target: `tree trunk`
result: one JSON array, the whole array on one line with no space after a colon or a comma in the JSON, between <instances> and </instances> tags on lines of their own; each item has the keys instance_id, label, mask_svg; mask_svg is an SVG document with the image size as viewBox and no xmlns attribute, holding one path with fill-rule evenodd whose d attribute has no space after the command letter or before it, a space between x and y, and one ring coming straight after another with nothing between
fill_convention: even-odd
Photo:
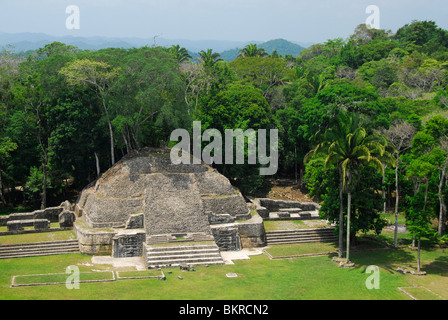
<instances>
[{"instance_id":1,"label":"tree trunk","mask_svg":"<svg viewBox=\"0 0 448 320\"><path fill-rule=\"evenodd\" d=\"M111 160L111 164L114 165L115 163L114 139L112 126L110 121L108 118L108 123L110 134L110 146Z\"/></svg>"},{"instance_id":2,"label":"tree trunk","mask_svg":"<svg viewBox=\"0 0 448 320\"><path fill-rule=\"evenodd\" d=\"M341 258L343 257L343 215L344 217L343 210L343 179L341 169L340 171L340 182L339 199L340 203L339 214L339 248L338 257Z\"/></svg>"},{"instance_id":3,"label":"tree trunk","mask_svg":"<svg viewBox=\"0 0 448 320\"><path fill-rule=\"evenodd\" d=\"M446 210L446 206L442 192L443 188L444 179L446 171L447 164L446 162L442 170L438 191L438 195L440 206L439 216L438 235L440 239L443 235L445 230Z\"/></svg>"},{"instance_id":4,"label":"tree trunk","mask_svg":"<svg viewBox=\"0 0 448 320\"><path fill-rule=\"evenodd\" d=\"M298 184L298 176L297 161L297 153L296 148L298 147L295 147L294 152L295 169L295 183Z\"/></svg>"},{"instance_id":5,"label":"tree trunk","mask_svg":"<svg viewBox=\"0 0 448 320\"><path fill-rule=\"evenodd\" d=\"M422 211L425 212L426 210L427 201L428 195L429 184L429 180L427 181L426 182L425 191L424 206Z\"/></svg>"},{"instance_id":6,"label":"tree trunk","mask_svg":"<svg viewBox=\"0 0 448 320\"><path fill-rule=\"evenodd\" d=\"M102 101L103 107L105 111L107 121L109 129L110 139L110 145L111 161L112 167L115 163L115 156L114 143L114 139L113 128L110 119L108 110L103 96Z\"/></svg>"},{"instance_id":7,"label":"tree trunk","mask_svg":"<svg viewBox=\"0 0 448 320\"><path fill-rule=\"evenodd\" d=\"M5 207L7 206L7 204L6 200L4 196L3 188L2 177L1 170L0 172L0 199Z\"/></svg>"},{"instance_id":8,"label":"tree trunk","mask_svg":"<svg viewBox=\"0 0 448 320\"><path fill-rule=\"evenodd\" d=\"M122 131L122 135L126 148L128 154L130 151L130 149L128 141L124 132L125 131Z\"/></svg>"},{"instance_id":9,"label":"tree trunk","mask_svg":"<svg viewBox=\"0 0 448 320\"><path fill-rule=\"evenodd\" d=\"M385 171L384 169L382 176L382 191L383 207L383 213L386 213L387 206L386 199L385 181Z\"/></svg>"},{"instance_id":10,"label":"tree trunk","mask_svg":"<svg viewBox=\"0 0 448 320\"><path fill-rule=\"evenodd\" d=\"M99 177L101 172L100 169L100 164L98 155L95 151L94 153L96 165L97 177Z\"/></svg>"},{"instance_id":11,"label":"tree trunk","mask_svg":"<svg viewBox=\"0 0 448 320\"><path fill-rule=\"evenodd\" d=\"M46 208L47 202L47 171L45 162L43 160L42 164L43 174L43 180L42 195L41 206L41 210L43 210Z\"/></svg>"},{"instance_id":12,"label":"tree trunk","mask_svg":"<svg viewBox=\"0 0 448 320\"><path fill-rule=\"evenodd\" d=\"M42 138L42 129L41 122L39 114L39 110L37 107L36 112L38 119L38 139L42 152L42 163L41 163L43 171L43 184L42 188L41 205L41 210L45 209L47 204L47 172L48 156L43 143Z\"/></svg>"},{"instance_id":13,"label":"tree trunk","mask_svg":"<svg viewBox=\"0 0 448 320\"><path fill-rule=\"evenodd\" d=\"M348 195L348 202L347 206L348 210L347 217L347 241L346 258L346 263L349 263L350 243L350 225L351 207L351 192L349 192Z\"/></svg>"},{"instance_id":14,"label":"tree trunk","mask_svg":"<svg viewBox=\"0 0 448 320\"><path fill-rule=\"evenodd\" d=\"M418 240L418 244L417 257L417 272L420 272L421 266L420 254L421 244L421 239L419 236Z\"/></svg>"},{"instance_id":15,"label":"tree trunk","mask_svg":"<svg viewBox=\"0 0 448 320\"><path fill-rule=\"evenodd\" d=\"M397 163L395 172L396 188L395 210L394 212L395 214L395 221L394 240L394 247L397 248L398 246L398 222L399 202L399 182L398 178L399 160L399 152L397 155Z\"/></svg>"}]
</instances>

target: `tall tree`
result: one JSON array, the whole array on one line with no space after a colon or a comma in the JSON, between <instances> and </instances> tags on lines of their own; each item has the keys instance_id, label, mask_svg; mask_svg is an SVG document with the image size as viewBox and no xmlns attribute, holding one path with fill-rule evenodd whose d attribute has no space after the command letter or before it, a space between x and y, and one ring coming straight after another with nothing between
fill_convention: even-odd
<instances>
[{"instance_id":1,"label":"tall tree","mask_svg":"<svg viewBox=\"0 0 448 320\"><path fill-rule=\"evenodd\" d=\"M346 252L346 263L350 262L350 226L352 197L352 193L356 185L361 167L368 164L373 166L377 170L382 172L384 169L383 163L386 158L391 162L391 155L386 152L387 140L385 136L377 134L368 134L357 114L350 114L341 112L338 116L336 126L327 130L325 133L326 138L323 144L319 145L312 153L314 153L325 150L327 156L325 160L325 166L328 167L334 165L338 167L341 181L340 188L344 190L347 194L347 229ZM342 191L340 191L340 196L342 195Z\"/></svg>"},{"instance_id":2,"label":"tall tree","mask_svg":"<svg viewBox=\"0 0 448 320\"><path fill-rule=\"evenodd\" d=\"M264 48L257 48L259 47L255 44L251 44L253 43L246 45L244 48L239 50L239 54L237 58L246 57L263 57L268 56L268 54L265 50Z\"/></svg>"},{"instance_id":3,"label":"tall tree","mask_svg":"<svg viewBox=\"0 0 448 320\"><path fill-rule=\"evenodd\" d=\"M109 130L110 140L110 150L111 164L115 165L114 134L111 120L112 121L107 102L107 94L113 80L119 75L120 69L118 68L112 68L108 63L96 61L85 58L70 62L58 72L65 76L67 82L71 85L81 85L90 87L95 93L100 100L104 111Z\"/></svg>"},{"instance_id":4,"label":"tall tree","mask_svg":"<svg viewBox=\"0 0 448 320\"><path fill-rule=\"evenodd\" d=\"M208 49L205 51L203 50L199 52L200 57L200 61L202 62L205 67L212 67L219 61L224 61L222 60L224 59L220 58L220 54L215 52L214 53L212 49Z\"/></svg>"},{"instance_id":5,"label":"tall tree","mask_svg":"<svg viewBox=\"0 0 448 320\"><path fill-rule=\"evenodd\" d=\"M382 131L388 138L390 143L394 146L396 151L395 154L396 159L395 174L395 187L396 191L395 206L394 214L395 213L394 245L395 249L398 245L398 221L399 205L400 197L399 182L399 178L400 156L406 151L411 148L412 144L412 140L416 132L415 127L411 124L407 122L399 122L387 130Z\"/></svg>"},{"instance_id":6,"label":"tall tree","mask_svg":"<svg viewBox=\"0 0 448 320\"><path fill-rule=\"evenodd\" d=\"M174 56L179 63L188 62L192 57L188 52L186 48L180 47L180 45L173 45L169 48L169 52L174 55Z\"/></svg>"}]
</instances>

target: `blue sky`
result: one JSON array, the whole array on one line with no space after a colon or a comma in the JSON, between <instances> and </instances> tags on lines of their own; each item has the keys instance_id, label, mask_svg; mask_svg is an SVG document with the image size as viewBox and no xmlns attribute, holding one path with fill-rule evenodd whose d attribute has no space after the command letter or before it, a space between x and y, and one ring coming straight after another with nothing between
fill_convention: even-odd
<instances>
[{"instance_id":1,"label":"blue sky","mask_svg":"<svg viewBox=\"0 0 448 320\"><path fill-rule=\"evenodd\" d=\"M376 5L380 10L380 28L394 31L413 20L434 20L441 28L448 29L448 0L316 0L312 1L292 0L156 0L0 0L0 32L16 33L21 32L39 32L56 35L128 37L151 38L156 35L171 39L210 40L263 41L279 38L301 42L321 42L338 37L347 38L357 25L365 22L368 15L365 11L368 5ZM80 11L80 30L68 30L65 26L67 15L65 10L68 5L77 5Z\"/></svg>"}]
</instances>

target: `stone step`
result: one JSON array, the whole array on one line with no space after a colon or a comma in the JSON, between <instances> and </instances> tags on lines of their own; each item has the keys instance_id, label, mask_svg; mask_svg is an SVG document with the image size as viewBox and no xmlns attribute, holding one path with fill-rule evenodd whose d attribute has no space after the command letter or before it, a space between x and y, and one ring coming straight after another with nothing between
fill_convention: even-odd
<instances>
[{"instance_id":1,"label":"stone step","mask_svg":"<svg viewBox=\"0 0 448 320\"><path fill-rule=\"evenodd\" d=\"M146 245L145 256L146 263L148 268L165 267L169 266L192 265L215 264L224 264L222 257L221 257L219 249L216 244L209 244L201 245L182 245L156 246Z\"/></svg>"},{"instance_id":2,"label":"stone step","mask_svg":"<svg viewBox=\"0 0 448 320\"><path fill-rule=\"evenodd\" d=\"M60 241L48 242L32 243L5 245L0 245L0 259L41 256L72 253L79 252L78 240L69 240L67 241Z\"/></svg>"},{"instance_id":3,"label":"stone step","mask_svg":"<svg viewBox=\"0 0 448 320\"><path fill-rule=\"evenodd\" d=\"M184 260L205 259L215 259L218 257L214 254L211 254L206 253L202 254L195 254L175 255L154 256L147 256L148 261L159 261L157 262L164 261L180 261Z\"/></svg>"},{"instance_id":4,"label":"stone step","mask_svg":"<svg viewBox=\"0 0 448 320\"><path fill-rule=\"evenodd\" d=\"M317 228L303 229L285 230L277 230L265 232L268 234L277 234L296 233L315 232L334 232L335 228L333 227L325 227L321 228Z\"/></svg>"},{"instance_id":5,"label":"stone step","mask_svg":"<svg viewBox=\"0 0 448 320\"><path fill-rule=\"evenodd\" d=\"M335 241L338 239L335 237L328 237L324 238L320 237L315 237L313 238L283 238L273 239L267 240L268 245L270 244L274 244L280 242L296 243L299 242L330 242Z\"/></svg>"},{"instance_id":6,"label":"stone step","mask_svg":"<svg viewBox=\"0 0 448 320\"><path fill-rule=\"evenodd\" d=\"M170 262L170 261L159 262L153 263L151 261L147 261L147 267L150 269L158 268L171 267L178 267L184 265L194 266L203 265L221 265L225 263L223 261L221 257L221 259L213 259L191 260L179 262L177 261Z\"/></svg>"},{"instance_id":7,"label":"stone step","mask_svg":"<svg viewBox=\"0 0 448 320\"><path fill-rule=\"evenodd\" d=\"M62 240L56 241L42 242L26 243L16 244L0 245L0 250L4 248L27 247L38 246L42 246L57 244L69 244L74 243L78 244L78 240L74 239L76 240Z\"/></svg>"},{"instance_id":8,"label":"stone step","mask_svg":"<svg viewBox=\"0 0 448 320\"><path fill-rule=\"evenodd\" d=\"M315 243L319 242L323 243L328 242L334 242L338 240L336 239L332 239L324 240L320 239L316 239L314 240L297 240L293 241L287 240L289 241L283 240L285 241L280 240L276 241L269 241L268 244L271 245L275 245L292 244L311 243Z\"/></svg>"},{"instance_id":9,"label":"stone step","mask_svg":"<svg viewBox=\"0 0 448 320\"><path fill-rule=\"evenodd\" d=\"M295 213L299 213L303 211L301 208L280 208L279 211L280 212Z\"/></svg>"},{"instance_id":10,"label":"stone step","mask_svg":"<svg viewBox=\"0 0 448 320\"><path fill-rule=\"evenodd\" d=\"M211 249L220 251L216 245L176 245L156 246L146 245L147 252L173 252L177 251L194 250L211 250Z\"/></svg>"},{"instance_id":11,"label":"stone step","mask_svg":"<svg viewBox=\"0 0 448 320\"><path fill-rule=\"evenodd\" d=\"M15 248L5 248L0 250L0 253L6 253L25 252L34 252L47 251L57 249L61 250L64 249L78 248L78 244L77 243L75 244L56 245L42 246L25 247Z\"/></svg>"},{"instance_id":12,"label":"stone step","mask_svg":"<svg viewBox=\"0 0 448 320\"><path fill-rule=\"evenodd\" d=\"M36 252L27 252L5 253L0 253L0 259L18 258L23 257L31 257L42 256L55 255L64 254L75 253L79 253L79 249L77 248L67 248L63 249L60 249L40 251Z\"/></svg>"},{"instance_id":13,"label":"stone step","mask_svg":"<svg viewBox=\"0 0 448 320\"><path fill-rule=\"evenodd\" d=\"M291 231L270 231L265 234L269 235L282 235L301 234L334 234L334 230L332 229L328 229L330 230L299 230Z\"/></svg>"},{"instance_id":14,"label":"stone step","mask_svg":"<svg viewBox=\"0 0 448 320\"><path fill-rule=\"evenodd\" d=\"M321 228L319 229L288 230L272 231L266 233L266 239L268 244L291 244L298 243L321 242L332 242L338 240L334 232L334 228Z\"/></svg>"},{"instance_id":15,"label":"stone step","mask_svg":"<svg viewBox=\"0 0 448 320\"><path fill-rule=\"evenodd\" d=\"M303 211L296 213L289 212L283 211L279 211L277 212L269 212L269 217L265 219L268 220L280 220L284 219L289 220L312 220L321 219L319 215L318 211Z\"/></svg>"},{"instance_id":16,"label":"stone step","mask_svg":"<svg viewBox=\"0 0 448 320\"><path fill-rule=\"evenodd\" d=\"M30 245L26 244L20 245L8 246L0 247L0 252L13 251L22 250L41 249L59 247L66 247L77 246L79 242L75 241L77 242L57 243L37 244Z\"/></svg>"},{"instance_id":17,"label":"stone step","mask_svg":"<svg viewBox=\"0 0 448 320\"><path fill-rule=\"evenodd\" d=\"M332 234L301 234L303 235L297 234L286 234L284 235L274 235L276 236L270 235L266 236L266 238L267 240L272 239L276 239L283 238L287 239L288 238L318 238L333 237L336 235Z\"/></svg>"},{"instance_id":18,"label":"stone step","mask_svg":"<svg viewBox=\"0 0 448 320\"><path fill-rule=\"evenodd\" d=\"M200 250L187 250L169 251L165 251L165 252L161 251L155 252L147 251L147 256L161 256L159 257L168 256L185 256L199 254L219 254L219 250L213 249L202 249Z\"/></svg>"}]
</instances>

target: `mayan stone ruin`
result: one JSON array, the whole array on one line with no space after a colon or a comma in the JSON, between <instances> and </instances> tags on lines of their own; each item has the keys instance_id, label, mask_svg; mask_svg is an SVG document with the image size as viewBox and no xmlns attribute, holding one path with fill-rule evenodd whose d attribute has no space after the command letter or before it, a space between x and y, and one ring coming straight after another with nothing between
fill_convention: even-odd
<instances>
[{"instance_id":1,"label":"mayan stone ruin","mask_svg":"<svg viewBox=\"0 0 448 320\"><path fill-rule=\"evenodd\" d=\"M156 251L154 245L187 243L195 249L211 249L215 252L239 249L246 247L265 246L265 232L262 219L258 215L252 216L248 205L239 191L230 184L229 180L212 168L204 164L176 165L171 163L169 149L151 149L147 148L127 155L106 172L96 181L83 190L74 208L76 219L74 227L79 243L81 253L93 255L102 254L110 254L115 257L123 257L144 256L150 260L146 255Z\"/></svg>"}]
</instances>

